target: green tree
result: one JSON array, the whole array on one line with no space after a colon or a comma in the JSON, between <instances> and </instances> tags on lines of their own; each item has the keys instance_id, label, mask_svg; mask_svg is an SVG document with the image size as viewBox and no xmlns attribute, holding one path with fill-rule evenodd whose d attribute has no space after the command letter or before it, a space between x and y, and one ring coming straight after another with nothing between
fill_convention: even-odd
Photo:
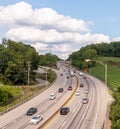
<instances>
[{"instance_id":1,"label":"green tree","mask_svg":"<svg viewBox=\"0 0 120 129\"><path fill-rule=\"evenodd\" d=\"M2 45L0 45L0 50L1 48L0 55L0 81L4 82L6 84L15 84L13 85L27 84L27 79L28 63L26 62L30 62L30 72L32 76L31 77L31 81L35 80L35 72L34 74L33 70L37 69L37 68L39 64L39 56L37 52L36 52L34 48L29 45L26 45L20 42L15 42L11 40L8 40L4 39Z\"/></svg>"},{"instance_id":2,"label":"green tree","mask_svg":"<svg viewBox=\"0 0 120 129\"><path fill-rule=\"evenodd\" d=\"M10 104L10 102L13 98L12 94L7 90L1 89L0 90L0 106L7 105L9 102Z\"/></svg>"}]
</instances>

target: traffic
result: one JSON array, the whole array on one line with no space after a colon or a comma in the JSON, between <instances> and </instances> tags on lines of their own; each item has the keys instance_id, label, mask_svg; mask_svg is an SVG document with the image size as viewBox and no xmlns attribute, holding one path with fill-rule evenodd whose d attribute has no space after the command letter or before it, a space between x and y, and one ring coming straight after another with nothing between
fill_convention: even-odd
<instances>
[{"instance_id":1,"label":"traffic","mask_svg":"<svg viewBox=\"0 0 120 129\"><path fill-rule=\"evenodd\" d=\"M40 94L29 101L25 103L19 107L9 112L2 116L0 116L0 120L3 120L3 122L0 126L1 129L14 129L12 128L19 129L41 129L45 128L49 129L53 128L70 129L89 129L89 123L92 127L93 125L98 129L104 125L102 124L98 127L96 119L101 119L104 115L106 111L106 107L103 109L102 107L103 113L100 118L96 118L97 117L96 115L92 116L92 118L91 122L87 122L86 119L91 119L91 115L93 114L93 110L97 115L99 113L100 107L102 102L103 104L107 102L106 93L107 95L106 90L103 91L105 91L102 96L105 97L103 102L99 99L102 97L98 94L98 90L101 91L101 89L96 86L96 85L90 76L84 73L74 69L70 66L67 65L63 63L58 63L59 70L54 70L57 74L57 78L53 84L46 90ZM14 112L12 119L4 121L3 119L7 119L7 116L13 114ZM104 89L104 85L100 82L99 82L102 86ZM102 122L99 123L104 123L103 119ZM97 101L99 100L100 102Z\"/></svg>"}]
</instances>

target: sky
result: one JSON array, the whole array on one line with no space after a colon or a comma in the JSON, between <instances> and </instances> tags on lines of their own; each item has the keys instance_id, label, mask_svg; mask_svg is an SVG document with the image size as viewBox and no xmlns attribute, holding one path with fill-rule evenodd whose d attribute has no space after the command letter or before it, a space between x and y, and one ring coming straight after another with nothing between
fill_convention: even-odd
<instances>
[{"instance_id":1,"label":"sky","mask_svg":"<svg viewBox=\"0 0 120 129\"><path fill-rule=\"evenodd\" d=\"M69 55L83 47L92 43L96 44L104 42L109 43L113 41L120 41L120 13L119 15L120 9L120 0L22 0L24 1L18 0L0 0L0 42L2 42L2 38L10 39L19 42L23 42L24 44L28 44L35 48L39 54L51 53L56 55L62 59L68 59Z\"/></svg>"}]
</instances>

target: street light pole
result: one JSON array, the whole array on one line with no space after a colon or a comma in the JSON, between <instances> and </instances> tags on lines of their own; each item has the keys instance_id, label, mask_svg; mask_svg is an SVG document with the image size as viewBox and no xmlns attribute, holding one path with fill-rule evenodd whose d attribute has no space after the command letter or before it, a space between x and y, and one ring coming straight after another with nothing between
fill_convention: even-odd
<instances>
[{"instance_id":1,"label":"street light pole","mask_svg":"<svg viewBox=\"0 0 120 129\"><path fill-rule=\"evenodd\" d=\"M30 83L30 61L26 62L28 63L28 86Z\"/></svg>"},{"instance_id":2,"label":"street light pole","mask_svg":"<svg viewBox=\"0 0 120 129\"><path fill-rule=\"evenodd\" d=\"M107 62L105 65L105 84L107 87Z\"/></svg>"},{"instance_id":3,"label":"street light pole","mask_svg":"<svg viewBox=\"0 0 120 129\"><path fill-rule=\"evenodd\" d=\"M86 62L96 61L97 62L105 67L105 84L107 87L107 63L105 64L100 61L97 60L85 59Z\"/></svg>"},{"instance_id":4,"label":"street light pole","mask_svg":"<svg viewBox=\"0 0 120 129\"><path fill-rule=\"evenodd\" d=\"M47 67L46 69L46 87L47 85Z\"/></svg>"}]
</instances>

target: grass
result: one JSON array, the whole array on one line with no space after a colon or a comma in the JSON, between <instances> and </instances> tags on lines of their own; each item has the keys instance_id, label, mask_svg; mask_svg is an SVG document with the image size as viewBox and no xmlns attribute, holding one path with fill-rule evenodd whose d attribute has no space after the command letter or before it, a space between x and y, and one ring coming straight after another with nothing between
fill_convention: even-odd
<instances>
[{"instance_id":1,"label":"grass","mask_svg":"<svg viewBox=\"0 0 120 129\"><path fill-rule=\"evenodd\" d=\"M30 98L36 94L40 93L41 92L45 89L46 89L46 86L15 86L17 87L11 86L13 87L9 86L4 86L0 88L4 88L7 87L7 90L8 88L11 92L13 96L14 94L14 101L13 101L9 104L5 106L0 106L0 112L5 111L3 110L7 110L12 107L19 104L20 103L24 101L25 101Z\"/></svg>"},{"instance_id":2,"label":"grass","mask_svg":"<svg viewBox=\"0 0 120 129\"><path fill-rule=\"evenodd\" d=\"M36 95L40 93L44 90L48 88L48 86L44 85L46 86L39 86L33 85L35 86L1 86L0 88L3 88L11 92L11 93L14 97L14 101L13 101L9 104L5 106L4 104L4 106L0 106L0 112L7 110L11 108L16 105L20 104L22 102L26 101L32 97L34 97L34 95ZM47 81L49 81L51 83L55 80L56 76L56 75L55 71L54 73L51 69L47 71ZM41 75L37 74L36 76L37 78L41 78ZM41 79L45 80L46 78L46 76L42 76L44 77Z\"/></svg>"},{"instance_id":3,"label":"grass","mask_svg":"<svg viewBox=\"0 0 120 129\"><path fill-rule=\"evenodd\" d=\"M110 89L115 90L117 90L118 87L120 87L120 66L119 66L120 64L117 63L120 62L120 58L106 57L101 57L96 60L98 60L104 63L107 63L107 82L109 83L107 83ZM95 63L97 64L95 66L91 68L91 73L92 75L97 77L103 81L105 81L105 67L99 63ZM110 61L114 62L114 65L112 65L108 62ZM90 74L90 69L88 71Z\"/></svg>"}]
</instances>

